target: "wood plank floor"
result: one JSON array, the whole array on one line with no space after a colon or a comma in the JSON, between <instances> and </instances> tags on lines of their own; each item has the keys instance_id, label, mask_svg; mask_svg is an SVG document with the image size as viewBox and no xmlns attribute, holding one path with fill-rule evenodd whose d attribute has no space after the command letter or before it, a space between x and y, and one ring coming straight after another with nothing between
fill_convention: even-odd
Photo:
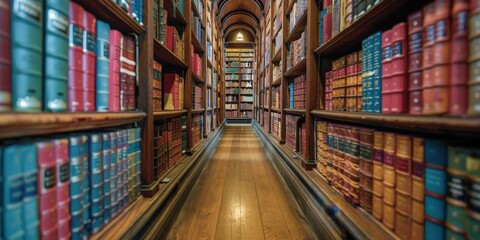
<instances>
[{"instance_id":1,"label":"wood plank floor","mask_svg":"<svg viewBox=\"0 0 480 240\"><path fill-rule=\"evenodd\" d=\"M217 147L216 151L208 163L168 234L166 239L315 239L313 232L286 187L273 168L272 163L268 160L262 145L250 125L227 125Z\"/></svg>"}]
</instances>

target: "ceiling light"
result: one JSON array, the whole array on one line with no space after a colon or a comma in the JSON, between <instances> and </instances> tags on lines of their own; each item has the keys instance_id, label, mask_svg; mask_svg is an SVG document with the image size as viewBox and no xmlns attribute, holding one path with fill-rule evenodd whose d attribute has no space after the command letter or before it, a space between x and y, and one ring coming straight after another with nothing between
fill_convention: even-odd
<instances>
[{"instance_id":1,"label":"ceiling light","mask_svg":"<svg viewBox=\"0 0 480 240\"><path fill-rule=\"evenodd\" d=\"M244 37L242 33L240 32L239 32L236 37L236 40L239 41L243 41L244 39Z\"/></svg>"}]
</instances>

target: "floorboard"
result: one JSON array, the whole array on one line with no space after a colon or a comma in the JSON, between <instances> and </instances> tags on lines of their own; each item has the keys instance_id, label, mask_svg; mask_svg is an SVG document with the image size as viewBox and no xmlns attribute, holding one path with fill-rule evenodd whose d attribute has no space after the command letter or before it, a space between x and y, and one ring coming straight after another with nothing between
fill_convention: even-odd
<instances>
[{"instance_id":1,"label":"floorboard","mask_svg":"<svg viewBox=\"0 0 480 240\"><path fill-rule=\"evenodd\" d=\"M183 207L168 234L166 239L314 239L314 234L284 183L277 174L272 164L267 157L262 145L252 129L250 125L227 125L216 149Z\"/></svg>"}]
</instances>

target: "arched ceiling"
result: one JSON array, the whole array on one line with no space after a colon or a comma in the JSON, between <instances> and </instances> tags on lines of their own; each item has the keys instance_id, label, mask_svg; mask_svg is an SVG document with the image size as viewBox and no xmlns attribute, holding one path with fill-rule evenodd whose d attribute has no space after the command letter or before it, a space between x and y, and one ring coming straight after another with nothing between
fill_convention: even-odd
<instances>
[{"instance_id":1,"label":"arched ceiling","mask_svg":"<svg viewBox=\"0 0 480 240\"><path fill-rule=\"evenodd\" d=\"M263 17L263 13L266 0L215 0L215 8L217 11L216 15L220 25L224 36L228 35L227 30L230 31L237 26L243 26L242 28L249 31L254 30L253 36L259 29L259 24Z\"/></svg>"}]
</instances>

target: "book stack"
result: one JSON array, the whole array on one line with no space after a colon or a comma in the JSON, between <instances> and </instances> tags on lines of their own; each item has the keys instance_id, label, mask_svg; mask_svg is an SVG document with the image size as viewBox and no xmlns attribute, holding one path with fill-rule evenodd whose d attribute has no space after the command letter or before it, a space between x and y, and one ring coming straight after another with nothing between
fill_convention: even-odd
<instances>
[{"instance_id":1,"label":"book stack","mask_svg":"<svg viewBox=\"0 0 480 240\"><path fill-rule=\"evenodd\" d=\"M51 139L42 139L2 145L2 176L16 176L17 185L13 188L12 182L3 182L2 207L3 230L2 238L22 237L27 238L33 238L76 239L89 236L97 232L110 221L112 216L111 207L117 205L119 211L123 208L139 194L140 155L140 129L136 128L92 134L72 134L68 136ZM126 150L129 141L132 142L130 160L127 164L126 151L124 155L109 154L119 148ZM111 140L113 135L120 135L125 145L117 145L115 141ZM116 201L112 202L110 196L115 193ZM108 161L112 160L116 164L105 164L104 160ZM111 189L111 181L115 181L115 187ZM128 185L132 189L129 199ZM121 192L115 189L126 188Z\"/></svg>"},{"instance_id":2,"label":"book stack","mask_svg":"<svg viewBox=\"0 0 480 240\"><path fill-rule=\"evenodd\" d=\"M292 108L299 109L305 109L306 105L306 79L304 74L300 76L293 79L294 87L294 93L293 97L294 101L294 107Z\"/></svg>"},{"instance_id":3,"label":"book stack","mask_svg":"<svg viewBox=\"0 0 480 240\"><path fill-rule=\"evenodd\" d=\"M396 25L390 30L383 32L382 37L382 80L381 78L382 85L381 89L382 93L382 113L390 113L395 114L408 112L406 107L407 103L407 86L407 70L406 57L407 55L404 50L406 47L406 23L401 23Z\"/></svg>"},{"instance_id":4,"label":"book stack","mask_svg":"<svg viewBox=\"0 0 480 240\"><path fill-rule=\"evenodd\" d=\"M120 97L121 111L130 111L135 110L135 95L136 73L135 50L135 41L133 37L127 36L122 36L121 53L120 83Z\"/></svg>"},{"instance_id":5,"label":"book stack","mask_svg":"<svg viewBox=\"0 0 480 240\"><path fill-rule=\"evenodd\" d=\"M287 69L289 69L295 66L304 59L305 59L307 51L307 40L306 42L307 32L305 31L301 34L300 38L294 41L289 45L287 55Z\"/></svg>"},{"instance_id":6,"label":"book stack","mask_svg":"<svg viewBox=\"0 0 480 240\"><path fill-rule=\"evenodd\" d=\"M381 81L382 71L382 54L378 54L382 51L381 46L381 38L382 34L381 32L377 32L366 39L362 41L362 54L363 58L362 65L362 111L367 112L380 113L382 105L381 99L382 85Z\"/></svg>"},{"instance_id":7,"label":"book stack","mask_svg":"<svg viewBox=\"0 0 480 240\"><path fill-rule=\"evenodd\" d=\"M182 135L181 154L182 156L186 154L187 140L187 131L186 133L187 125L187 118L186 116L182 116L181 119Z\"/></svg>"},{"instance_id":8,"label":"book stack","mask_svg":"<svg viewBox=\"0 0 480 240\"><path fill-rule=\"evenodd\" d=\"M326 178L327 176L327 166L328 160L327 162L328 146L328 123L324 121L316 121L316 155L317 167L316 167L318 171L322 176Z\"/></svg>"},{"instance_id":9,"label":"book stack","mask_svg":"<svg viewBox=\"0 0 480 240\"><path fill-rule=\"evenodd\" d=\"M286 145L289 147L294 151L298 151L297 140L297 123L299 119L299 117L297 116L287 114L286 117Z\"/></svg>"},{"instance_id":10,"label":"book stack","mask_svg":"<svg viewBox=\"0 0 480 240\"><path fill-rule=\"evenodd\" d=\"M264 123L263 127L268 131L270 127L270 123L268 119L269 119L269 115L268 111L265 111L263 115L264 115L263 118L263 123Z\"/></svg>"},{"instance_id":11,"label":"book stack","mask_svg":"<svg viewBox=\"0 0 480 240\"><path fill-rule=\"evenodd\" d=\"M153 92L153 111L156 112L162 111L162 66L159 62L153 61L153 68L152 66L153 76L152 86Z\"/></svg>"},{"instance_id":12,"label":"book stack","mask_svg":"<svg viewBox=\"0 0 480 240\"><path fill-rule=\"evenodd\" d=\"M422 78L422 69L423 43L422 43L424 34L423 29L423 15L422 11L418 11L413 13L408 16L408 64L408 80L409 78L408 87L409 95L408 100L409 110L409 114L421 114L423 111L423 96L422 85L423 87Z\"/></svg>"},{"instance_id":13,"label":"book stack","mask_svg":"<svg viewBox=\"0 0 480 240\"><path fill-rule=\"evenodd\" d=\"M346 109L346 58L342 57L332 62L332 70L331 74L332 82L332 107L334 111L345 111Z\"/></svg>"},{"instance_id":14,"label":"book stack","mask_svg":"<svg viewBox=\"0 0 480 240\"><path fill-rule=\"evenodd\" d=\"M11 35L10 28L11 28L10 21L10 1L6 0L3 0L0 5L0 47L1 51L0 56L0 76L3 76L0 79L0 112L7 111L11 110L11 81L10 83L11 75L11 58L10 35Z\"/></svg>"},{"instance_id":15,"label":"book stack","mask_svg":"<svg viewBox=\"0 0 480 240\"><path fill-rule=\"evenodd\" d=\"M199 76L202 76L202 60L199 54L198 53L194 53L194 49L192 44L191 52L192 50L192 57L191 62L192 72Z\"/></svg>"},{"instance_id":16,"label":"book stack","mask_svg":"<svg viewBox=\"0 0 480 240\"><path fill-rule=\"evenodd\" d=\"M168 134L167 127L167 120L156 121L154 126L153 149L153 153L154 165L153 163L154 171L154 179L157 179L165 173L168 169L168 146L167 137L168 139L167 132Z\"/></svg>"},{"instance_id":17,"label":"book stack","mask_svg":"<svg viewBox=\"0 0 480 240\"><path fill-rule=\"evenodd\" d=\"M192 138L193 146L195 146L200 142L203 137L203 116L202 114L192 115Z\"/></svg>"},{"instance_id":18,"label":"book stack","mask_svg":"<svg viewBox=\"0 0 480 240\"><path fill-rule=\"evenodd\" d=\"M280 109L281 107L280 100L281 102L281 94L280 87L272 87L272 108Z\"/></svg>"},{"instance_id":19,"label":"book stack","mask_svg":"<svg viewBox=\"0 0 480 240\"><path fill-rule=\"evenodd\" d=\"M164 73L164 81L163 85L164 93L163 97L164 105L164 110L183 110L183 88L184 82L182 78L176 73Z\"/></svg>"},{"instance_id":20,"label":"book stack","mask_svg":"<svg viewBox=\"0 0 480 240\"><path fill-rule=\"evenodd\" d=\"M373 138L374 131L371 129L360 129L352 128L347 130L347 147L350 139L350 159L354 159L354 161L351 161L351 165L355 166L355 162L359 162L360 166L360 172L359 176L360 180L360 204L367 212L372 213L373 203L372 204L373 196L373 150L374 136ZM357 161L358 156L360 161ZM348 154L345 156L349 156Z\"/></svg>"},{"instance_id":21,"label":"book stack","mask_svg":"<svg viewBox=\"0 0 480 240\"><path fill-rule=\"evenodd\" d=\"M177 163L181 160L182 156L182 118L178 117L179 118L173 118L168 120L167 126L168 134L167 132L168 152L168 166L169 170L171 168Z\"/></svg>"},{"instance_id":22,"label":"book stack","mask_svg":"<svg viewBox=\"0 0 480 240\"><path fill-rule=\"evenodd\" d=\"M193 87L193 109L199 109L203 107L202 104L202 88L201 84L194 84Z\"/></svg>"},{"instance_id":23,"label":"book stack","mask_svg":"<svg viewBox=\"0 0 480 240\"><path fill-rule=\"evenodd\" d=\"M480 28L478 27L478 23L480 20L480 1L471 1L470 8L469 31L468 35L469 41L469 49L470 49L468 57L469 65L469 77L468 75L469 83L468 81L469 86L468 91L469 96L468 105L469 103L468 113L471 115L480 115L480 73L479 69L480 61L480 49L478 48L480 39Z\"/></svg>"},{"instance_id":24,"label":"book stack","mask_svg":"<svg viewBox=\"0 0 480 240\"><path fill-rule=\"evenodd\" d=\"M272 112L271 121L272 119L272 126L271 131L273 136L274 136L278 139L280 139L281 135L281 114L276 112Z\"/></svg>"},{"instance_id":25,"label":"book stack","mask_svg":"<svg viewBox=\"0 0 480 240\"><path fill-rule=\"evenodd\" d=\"M333 111L333 86L332 88L333 82L333 78L332 71L327 71L325 74L325 110Z\"/></svg>"},{"instance_id":26,"label":"book stack","mask_svg":"<svg viewBox=\"0 0 480 240\"><path fill-rule=\"evenodd\" d=\"M302 16L306 13L307 4L307 0L299 0L294 3L293 8L289 15L290 23L289 27L289 31L293 31L292 30L297 24L300 20Z\"/></svg>"}]
</instances>

